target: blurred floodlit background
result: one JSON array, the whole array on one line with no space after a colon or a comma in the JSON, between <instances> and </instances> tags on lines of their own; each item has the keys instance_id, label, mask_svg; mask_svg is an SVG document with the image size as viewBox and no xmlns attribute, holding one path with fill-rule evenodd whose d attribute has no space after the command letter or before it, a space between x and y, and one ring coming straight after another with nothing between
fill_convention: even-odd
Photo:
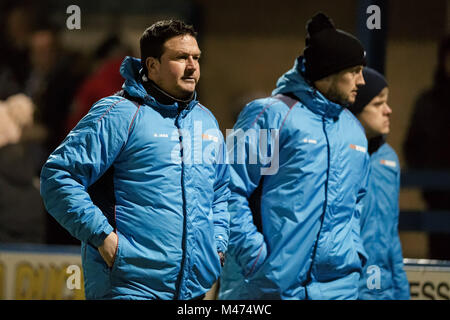
<instances>
[{"instance_id":1,"label":"blurred floodlit background","mask_svg":"<svg viewBox=\"0 0 450 320\"><path fill-rule=\"evenodd\" d=\"M428 107L433 111L419 117L428 129L419 132L429 132L431 139L424 151L405 153L415 109L424 93L436 86L436 72L440 66L450 75L449 48L443 56L446 64L439 61L439 46L450 33L450 0L417 1L321 0L316 1L290 0L209 1L205 0L180 1L172 0L84 1L46 0L37 2L0 0L0 244L8 248L15 244L76 245L80 244L53 221L43 208L38 189L40 168L47 157L96 100L120 90L122 80L117 70L125 55L139 56L139 37L147 26L162 18L179 18L194 25L199 33L199 44L202 51L200 80L198 90L200 101L214 113L223 131L233 127L236 117L246 103L256 98L270 95L279 76L292 67L295 58L302 52L306 33L305 24L315 12L322 11L331 17L338 28L357 35L367 46L371 66L384 73L390 85L391 131L388 140L399 156L404 173L416 169L448 172L450 167L448 134L449 100L436 98L443 108ZM417 184L403 185L400 198L401 217L400 234L405 258L425 258L450 260L448 213L433 216L407 215L409 211L424 212L449 210L448 190L424 196L422 184L430 180L420 180ZM14 289L1 277L19 277L5 267L5 255L0 253L0 297L6 297L6 291L15 291L16 297L21 297L20 289ZM365 10L371 3L381 7L381 30L367 30L366 21L369 16ZM80 10L80 29L69 29L67 7L75 4ZM424 162L407 158L432 153L441 148L438 162L430 158ZM441 175L442 189L448 188L448 175ZM53 276L67 279L62 266ZM14 123L14 111L20 122ZM25 298L33 298L25 289ZM20 277L27 272L22 266Z\"/></svg>"}]
</instances>

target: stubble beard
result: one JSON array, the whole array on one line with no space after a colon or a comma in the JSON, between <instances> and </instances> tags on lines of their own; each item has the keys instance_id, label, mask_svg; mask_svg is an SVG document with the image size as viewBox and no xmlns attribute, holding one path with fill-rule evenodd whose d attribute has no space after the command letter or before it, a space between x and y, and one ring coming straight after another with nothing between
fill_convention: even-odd
<instances>
[{"instance_id":1,"label":"stubble beard","mask_svg":"<svg viewBox=\"0 0 450 320\"><path fill-rule=\"evenodd\" d=\"M346 108L350 107L353 103L352 101L349 101L349 95L347 95L338 89L338 88L335 82L333 82L328 90L326 94L327 99L342 106Z\"/></svg>"}]
</instances>

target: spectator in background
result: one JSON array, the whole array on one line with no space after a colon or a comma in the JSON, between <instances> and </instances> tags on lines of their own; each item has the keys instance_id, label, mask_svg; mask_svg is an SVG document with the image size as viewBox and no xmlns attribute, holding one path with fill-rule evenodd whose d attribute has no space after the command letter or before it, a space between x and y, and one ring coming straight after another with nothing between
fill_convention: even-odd
<instances>
[{"instance_id":1,"label":"spectator in background","mask_svg":"<svg viewBox=\"0 0 450 320\"><path fill-rule=\"evenodd\" d=\"M31 5L27 3L19 3L3 2L0 8L0 100L5 100L10 96L24 91L25 83L30 73L29 50L29 42L34 25L35 18L33 9Z\"/></svg>"},{"instance_id":2,"label":"spectator in background","mask_svg":"<svg viewBox=\"0 0 450 320\"><path fill-rule=\"evenodd\" d=\"M37 164L30 153L30 144L37 143L42 139L42 129L37 128L33 121L34 106L29 98L22 94L10 96L7 100L0 102L0 243L18 243L22 242L33 243L44 243L45 222L42 210L42 203L39 193L38 183L35 179L38 168Z\"/></svg>"},{"instance_id":3,"label":"spectator in background","mask_svg":"<svg viewBox=\"0 0 450 320\"><path fill-rule=\"evenodd\" d=\"M420 95L416 101L410 126L404 146L405 157L407 164L410 169L424 170L450 170L450 149L447 144L450 139L449 121L450 117L450 36L448 36L440 43L438 54L438 64L435 74L433 87ZM431 233L429 237L429 257L433 259L443 259L450 260L450 251L449 247L450 239L450 234ZM423 197L429 210L450 210L450 190L422 190Z\"/></svg>"},{"instance_id":4,"label":"spectator in background","mask_svg":"<svg viewBox=\"0 0 450 320\"><path fill-rule=\"evenodd\" d=\"M120 66L126 55L131 55L131 49L122 43L117 35L111 35L99 46L94 55L96 65L95 70L81 85L75 96L66 126L66 133L68 133L89 110L94 103L104 97L113 94L121 89L123 82L123 78L119 73Z\"/></svg>"},{"instance_id":5,"label":"spectator in background","mask_svg":"<svg viewBox=\"0 0 450 320\"><path fill-rule=\"evenodd\" d=\"M45 144L45 151L47 155L52 152L65 136L65 124L74 95L84 75L83 68L80 68L81 56L76 53L67 51L60 42L58 31L53 26L42 26L34 31L31 38L30 49L31 72L27 82L26 92L32 99L36 106L36 120L44 125L49 131L48 138Z\"/></svg>"},{"instance_id":6,"label":"spectator in background","mask_svg":"<svg viewBox=\"0 0 450 320\"><path fill-rule=\"evenodd\" d=\"M403 266L402 250L398 232L400 176L400 165L396 153L385 141L385 137L390 131L390 116L392 111L387 102L389 93L388 85L384 77L376 71L370 68L364 68L363 73L366 84L358 92L355 102L349 109L360 121L365 130L368 141L368 151L370 155L370 170L367 194L364 200L364 206L361 216L361 236L369 258L363 272L360 282L359 299L366 300L375 300L409 299L409 284ZM380 279L374 280L378 274Z\"/></svg>"},{"instance_id":7,"label":"spectator in background","mask_svg":"<svg viewBox=\"0 0 450 320\"><path fill-rule=\"evenodd\" d=\"M30 41L30 54L31 68L25 91L31 98L36 106L35 119L37 123L42 125L47 131L47 135L40 148L34 150L34 155L42 166L50 153L55 149L65 136L65 124L67 120L69 109L76 91L83 77L83 69L81 56L76 53L67 51L60 42L58 30L49 24L42 24L33 33ZM45 214L47 221L47 244L80 244L77 240L69 235L50 215Z\"/></svg>"}]
</instances>

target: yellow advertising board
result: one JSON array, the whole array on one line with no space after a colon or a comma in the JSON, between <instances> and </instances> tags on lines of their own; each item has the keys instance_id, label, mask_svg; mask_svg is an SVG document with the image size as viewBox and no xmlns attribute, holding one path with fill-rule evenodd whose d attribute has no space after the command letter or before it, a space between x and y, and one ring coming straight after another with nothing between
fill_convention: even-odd
<instances>
[{"instance_id":1,"label":"yellow advertising board","mask_svg":"<svg viewBox=\"0 0 450 320\"><path fill-rule=\"evenodd\" d=\"M81 264L80 248L71 246L21 245L0 245L0 300L81 300L85 298L84 291L83 276ZM450 262L446 261L415 259L404 259L405 269L410 285L411 299L424 300L450 300ZM209 299L214 298L213 294Z\"/></svg>"},{"instance_id":2,"label":"yellow advertising board","mask_svg":"<svg viewBox=\"0 0 450 320\"><path fill-rule=\"evenodd\" d=\"M83 277L81 265L80 248L76 247L28 245L14 245L10 246L2 245L0 248L0 299L7 300L77 300L84 299L84 292Z\"/></svg>"}]
</instances>

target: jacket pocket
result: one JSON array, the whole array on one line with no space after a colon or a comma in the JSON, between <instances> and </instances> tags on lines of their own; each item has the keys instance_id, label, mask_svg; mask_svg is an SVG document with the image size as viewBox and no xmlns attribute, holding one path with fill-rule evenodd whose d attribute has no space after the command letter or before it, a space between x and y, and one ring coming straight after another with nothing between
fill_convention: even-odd
<instances>
[{"instance_id":1,"label":"jacket pocket","mask_svg":"<svg viewBox=\"0 0 450 320\"><path fill-rule=\"evenodd\" d=\"M313 268L320 272L327 272L333 269L330 262L331 256L331 242L330 240L332 236L331 232L327 231L320 234L317 240L315 252L315 256L312 257Z\"/></svg>"},{"instance_id":2,"label":"jacket pocket","mask_svg":"<svg viewBox=\"0 0 450 320\"><path fill-rule=\"evenodd\" d=\"M111 274L115 274L114 273L117 269L120 262L122 251L122 246L121 235L120 237L119 232L116 231L117 238L117 242L116 247L114 261L113 259L112 265L109 269Z\"/></svg>"},{"instance_id":3,"label":"jacket pocket","mask_svg":"<svg viewBox=\"0 0 450 320\"><path fill-rule=\"evenodd\" d=\"M250 267L244 276L245 276L246 280L254 276L259 271L266 260L267 256L267 251L266 247L265 242L263 242L260 247L257 255Z\"/></svg>"}]
</instances>

